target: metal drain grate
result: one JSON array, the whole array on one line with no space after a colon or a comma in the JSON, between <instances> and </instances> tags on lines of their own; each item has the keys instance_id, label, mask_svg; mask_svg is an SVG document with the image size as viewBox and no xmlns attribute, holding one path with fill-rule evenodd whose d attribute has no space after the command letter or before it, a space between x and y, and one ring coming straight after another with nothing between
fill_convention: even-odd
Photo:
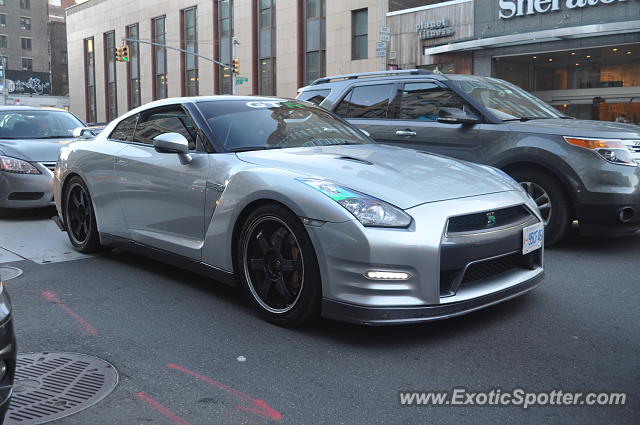
<instances>
[{"instance_id":1,"label":"metal drain grate","mask_svg":"<svg viewBox=\"0 0 640 425\"><path fill-rule=\"evenodd\" d=\"M22 270L16 267L8 266L0 266L0 282L3 282L16 277L20 276L23 272Z\"/></svg>"},{"instance_id":2,"label":"metal drain grate","mask_svg":"<svg viewBox=\"0 0 640 425\"><path fill-rule=\"evenodd\" d=\"M85 354L44 352L21 354L17 355L17 361L14 390L4 425L33 425L45 423L65 417L83 410L95 404L112 392L118 382L118 374L114 367L106 361Z\"/></svg>"}]
</instances>

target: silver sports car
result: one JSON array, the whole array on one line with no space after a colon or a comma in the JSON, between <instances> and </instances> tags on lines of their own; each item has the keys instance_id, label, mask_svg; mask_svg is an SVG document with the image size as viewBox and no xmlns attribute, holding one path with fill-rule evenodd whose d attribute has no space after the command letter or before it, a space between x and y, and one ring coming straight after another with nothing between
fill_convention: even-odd
<instances>
[{"instance_id":1,"label":"silver sports car","mask_svg":"<svg viewBox=\"0 0 640 425\"><path fill-rule=\"evenodd\" d=\"M275 98L221 96L165 99L137 108L109 124L95 140L65 146L56 165L54 191L60 227L67 230L72 246L85 253L107 246L128 249L201 272L221 282L241 285L249 299L267 320L284 325L303 323L320 315L344 321L372 324L395 324L441 319L466 313L521 295L536 286L543 278L543 227L536 205L510 177L495 169L422 152L377 144L356 128L311 103Z\"/></svg>"},{"instance_id":2,"label":"silver sports car","mask_svg":"<svg viewBox=\"0 0 640 425\"><path fill-rule=\"evenodd\" d=\"M53 199L53 171L61 146L74 140L73 135L74 130L85 125L68 111L51 108L37 108L25 106L0 106L0 208L30 208L51 206Z\"/></svg>"}]
</instances>

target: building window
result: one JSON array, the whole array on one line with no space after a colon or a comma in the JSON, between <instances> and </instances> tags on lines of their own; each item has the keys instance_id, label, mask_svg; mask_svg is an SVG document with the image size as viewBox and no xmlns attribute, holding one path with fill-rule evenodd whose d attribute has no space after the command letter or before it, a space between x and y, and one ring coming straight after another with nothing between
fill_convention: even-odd
<instances>
[{"instance_id":1,"label":"building window","mask_svg":"<svg viewBox=\"0 0 640 425\"><path fill-rule=\"evenodd\" d=\"M305 84L309 84L316 79L325 75L326 71L326 36L325 17L326 11L325 0L305 0L304 9L305 28L304 35L305 55L304 62Z\"/></svg>"},{"instance_id":2,"label":"building window","mask_svg":"<svg viewBox=\"0 0 640 425\"><path fill-rule=\"evenodd\" d=\"M92 37L84 40L85 72L85 88L86 110L86 123L97 123L96 108L95 70L95 60L94 39Z\"/></svg>"},{"instance_id":3,"label":"building window","mask_svg":"<svg viewBox=\"0 0 640 425\"><path fill-rule=\"evenodd\" d=\"M7 48L8 46L8 37L5 35L0 35L0 48Z\"/></svg>"},{"instance_id":4,"label":"building window","mask_svg":"<svg viewBox=\"0 0 640 425\"><path fill-rule=\"evenodd\" d=\"M129 49L129 60L128 64L129 74L129 84L128 88L129 92L129 108L132 109L141 105L140 76L140 58L139 43L134 41L128 41ZM134 40L139 40L139 24L132 24L127 27L127 38Z\"/></svg>"},{"instance_id":5,"label":"building window","mask_svg":"<svg viewBox=\"0 0 640 425\"><path fill-rule=\"evenodd\" d=\"M28 10L31 8L30 5L30 0L20 0L20 8L24 10Z\"/></svg>"},{"instance_id":6,"label":"building window","mask_svg":"<svg viewBox=\"0 0 640 425\"><path fill-rule=\"evenodd\" d=\"M351 12L352 32L352 60L365 59L368 57L368 12L366 8L364 9L356 10Z\"/></svg>"},{"instance_id":7,"label":"building window","mask_svg":"<svg viewBox=\"0 0 640 425\"><path fill-rule=\"evenodd\" d=\"M6 14L0 14L0 27L6 27Z\"/></svg>"},{"instance_id":8,"label":"building window","mask_svg":"<svg viewBox=\"0 0 640 425\"><path fill-rule=\"evenodd\" d=\"M22 58L22 69L26 71L32 71L33 69L33 60L30 58Z\"/></svg>"},{"instance_id":9,"label":"building window","mask_svg":"<svg viewBox=\"0 0 640 425\"><path fill-rule=\"evenodd\" d=\"M32 39L30 38L21 38L21 43L23 51L24 50L32 50Z\"/></svg>"},{"instance_id":10,"label":"building window","mask_svg":"<svg viewBox=\"0 0 640 425\"><path fill-rule=\"evenodd\" d=\"M220 0L218 3L218 28L219 50L218 60L223 63L227 64L231 64L233 27L233 0ZM220 94L232 94L231 71L230 67L220 67L220 72L219 85L218 89Z\"/></svg>"},{"instance_id":11,"label":"building window","mask_svg":"<svg viewBox=\"0 0 640 425\"><path fill-rule=\"evenodd\" d=\"M8 65L8 57L6 56L0 56L0 66L1 66L6 69Z\"/></svg>"},{"instance_id":12,"label":"building window","mask_svg":"<svg viewBox=\"0 0 640 425\"><path fill-rule=\"evenodd\" d=\"M5 0L0 0L0 6L5 6Z\"/></svg>"},{"instance_id":13,"label":"building window","mask_svg":"<svg viewBox=\"0 0 640 425\"><path fill-rule=\"evenodd\" d=\"M187 96L197 96L199 91L198 82L198 57L191 53L197 53L197 9L193 7L182 11L182 41L183 47L188 53L182 53L182 64L184 76L183 87L183 94Z\"/></svg>"},{"instance_id":14,"label":"building window","mask_svg":"<svg viewBox=\"0 0 640 425\"><path fill-rule=\"evenodd\" d=\"M106 104L106 120L110 121L114 119L118 116L117 107L117 93L116 70L116 62L115 57L116 55L115 34L114 30L109 32L104 33L104 44L105 80Z\"/></svg>"},{"instance_id":15,"label":"building window","mask_svg":"<svg viewBox=\"0 0 640 425\"><path fill-rule=\"evenodd\" d=\"M22 30L31 30L31 18L29 17L20 17L20 25Z\"/></svg>"},{"instance_id":16,"label":"building window","mask_svg":"<svg viewBox=\"0 0 640 425\"><path fill-rule=\"evenodd\" d=\"M276 95L276 80L275 76L276 62L276 42L275 33L276 29L275 20L275 0L259 0L258 21L258 94L265 95Z\"/></svg>"},{"instance_id":17,"label":"building window","mask_svg":"<svg viewBox=\"0 0 640 425\"><path fill-rule=\"evenodd\" d=\"M167 76L167 52L166 48L158 46L154 46L153 51L154 79L154 86L153 95L154 99L160 99L168 97L167 89L168 85ZM163 16L152 19L152 37L154 42L162 45L166 44L166 16Z\"/></svg>"}]
</instances>

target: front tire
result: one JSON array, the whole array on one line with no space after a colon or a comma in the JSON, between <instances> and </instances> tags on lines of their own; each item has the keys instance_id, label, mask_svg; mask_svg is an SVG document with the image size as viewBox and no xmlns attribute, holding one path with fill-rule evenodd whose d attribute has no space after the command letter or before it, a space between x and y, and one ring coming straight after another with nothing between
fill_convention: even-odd
<instances>
[{"instance_id":1,"label":"front tire","mask_svg":"<svg viewBox=\"0 0 640 425\"><path fill-rule=\"evenodd\" d=\"M74 176L70 180L65 189L63 198L64 214L64 218L68 236L71 243L76 250L83 253L93 253L98 252L101 248L92 201L85 183L79 176Z\"/></svg>"},{"instance_id":2,"label":"front tire","mask_svg":"<svg viewBox=\"0 0 640 425\"><path fill-rule=\"evenodd\" d=\"M238 239L236 255L236 267L245 295L267 321L284 326L299 325L315 319L319 316L321 301L321 282L317 258L309 237L300 219L286 208L275 204L261 206L248 216L243 225Z\"/></svg>"},{"instance_id":3,"label":"front tire","mask_svg":"<svg viewBox=\"0 0 640 425\"><path fill-rule=\"evenodd\" d=\"M567 196L556 179L544 172L537 170L527 169L513 171L509 174L520 184L536 203L538 206L545 225L545 246L550 246L558 242L565 236L570 224L570 205Z\"/></svg>"}]
</instances>

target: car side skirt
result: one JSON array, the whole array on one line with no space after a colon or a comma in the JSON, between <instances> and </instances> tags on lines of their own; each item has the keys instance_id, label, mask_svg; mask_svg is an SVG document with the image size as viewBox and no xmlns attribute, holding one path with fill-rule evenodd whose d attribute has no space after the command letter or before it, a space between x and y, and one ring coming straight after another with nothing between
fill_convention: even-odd
<instances>
[{"instance_id":1,"label":"car side skirt","mask_svg":"<svg viewBox=\"0 0 640 425\"><path fill-rule=\"evenodd\" d=\"M234 273L220 269L205 263L159 249L128 239L106 233L100 233L101 244L105 246L121 249L130 252L158 261L162 262L200 274L227 285L235 287L239 286Z\"/></svg>"}]
</instances>

